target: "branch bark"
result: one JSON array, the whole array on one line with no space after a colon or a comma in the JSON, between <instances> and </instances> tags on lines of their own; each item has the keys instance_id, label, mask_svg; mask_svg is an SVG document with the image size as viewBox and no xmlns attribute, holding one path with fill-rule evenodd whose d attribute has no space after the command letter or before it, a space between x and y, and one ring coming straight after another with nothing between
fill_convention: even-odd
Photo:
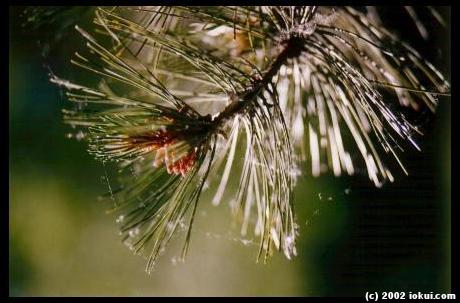
<instances>
[{"instance_id":1,"label":"branch bark","mask_svg":"<svg viewBox=\"0 0 460 303\"><path fill-rule=\"evenodd\" d=\"M285 64L288 59L299 56L303 49L304 43L299 37L292 37L283 43L284 46L282 50L263 77L263 78L255 82L251 89L245 91L240 95L236 97L238 98L228 105L221 114L217 117L215 122L219 126L226 121L233 118L237 114L242 112L251 105L253 105L257 97L265 88L268 84L272 82L273 77L278 73L282 65Z\"/></svg>"}]
</instances>

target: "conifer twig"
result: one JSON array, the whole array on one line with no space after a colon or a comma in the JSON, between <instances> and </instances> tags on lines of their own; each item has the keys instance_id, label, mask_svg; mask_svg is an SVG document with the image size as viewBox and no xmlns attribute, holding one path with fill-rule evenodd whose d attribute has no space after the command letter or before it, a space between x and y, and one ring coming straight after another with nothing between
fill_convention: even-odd
<instances>
[{"instance_id":1,"label":"conifer twig","mask_svg":"<svg viewBox=\"0 0 460 303\"><path fill-rule=\"evenodd\" d=\"M75 54L72 63L100 77L98 85L78 84L52 75L51 81L66 89L67 98L76 107L64 111L65 122L84 131L84 139L88 141L89 151L98 161L117 163L121 175L118 187L112 186L109 193L117 201L112 211L117 213L123 240L134 252L148 255L148 273L178 229L187 230L182 256L187 252L200 196L210 182L217 181L213 202L216 206L229 195L232 213L241 223L241 233L245 235L250 227L260 240L257 258L265 260L276 250L281 250L288 259L296 254L297 228L293 203L293 190L297 179L305 166L314 177L330 170L336 176L343 174L354 175L363 166L370 180L378 187L394 179L382 155L389 154L406 174L400 154L408 144L418 149L417 139L422 130L399 110L399 106L435 110L438 96L449 95L450 84L433 65L379 23L374 11L368 14L352 7L319 7L315 6L207 7L178 6L174 7L134 7L96 8L94 15L95 30L90 32L76 27L86 41L87 51ZM234 176L238 187L232 191L228 183Z\"/></svg>"}]
</instances>

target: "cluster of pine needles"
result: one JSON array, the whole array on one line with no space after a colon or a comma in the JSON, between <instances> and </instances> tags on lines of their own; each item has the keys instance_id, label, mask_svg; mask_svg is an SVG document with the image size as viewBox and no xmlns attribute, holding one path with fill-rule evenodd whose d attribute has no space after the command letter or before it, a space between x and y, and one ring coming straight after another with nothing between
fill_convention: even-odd
<instances>
[{"instance_id":1,"label":"cluster of pine needles","mask_svg":"<svg viewBox=\"0 0 460 303\"><path fill-rule=\"evenodd\" d=\"M75 26L86 44L86 51L74 54L71 63L100 77L97 85L77 83L52 75L50 80L66 90L67 99L75 105L64 110L65 122L82 131L90 153L105 164L114 163L119 168L120 181L110 189L124 242L137 253L148 255L148 273L175 233L184 227L187 231L182 256L186 254L201 193L207 188L215 190L213 205L218 203L230 196L232 213L241 223L242 235L251 230L260 241L257 259L265 260L276 250L282 251L288 259L296 254L297 228L293 206L293 189L302 171L316 176L331 171L335 176L356 174L364 171L377 187L395 179L384 159L389 159L407 173L399 154L411 146L417 149L421 130L398 109L402 107L435 111L439 95L449 95L449 84L437 69L412 48L384 27L374 13L351 7L286 6L228 7L161 6L157 7L106 7L90 8L94 18L94 28L90 30ZM230 179L239 181L234 193L228 183ZM48 13L58 17L60 8ZM419 28L424 25L414 18ZM215 187L209 187L208 182L215 182Z\"/></svg>"}]
</instances>

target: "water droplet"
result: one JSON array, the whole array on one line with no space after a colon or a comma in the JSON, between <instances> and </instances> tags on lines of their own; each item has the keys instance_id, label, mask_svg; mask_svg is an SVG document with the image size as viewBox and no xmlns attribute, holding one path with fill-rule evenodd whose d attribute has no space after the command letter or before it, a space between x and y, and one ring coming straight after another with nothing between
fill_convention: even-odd
<instances>
[{"instance_id":1,"label":"water droplet","mask_svg":"<svg viewBox=\"0 0 460 303\"><path fill-rule=\"evenodd\" d=\"M175 266L177 265L177 257L172 257L171 260L172 265Z\"/></svg>"},{"instance_id":2,"label":"water droplet","mask_svg":"<svg viewBox=\"0 0 460 303\"><path fill-rule=\"evenodd\" d=\"M129 232L129 236L132 237L134 237L138 235L140 231L139 228L134 228L136 229L131 229Z\"/></svg>"},{"instance_id":3,"label":"water droplet","mask_svg":"<svg viewBox=\"0 0 460 303\"><path fill-rule=\"evenodd\" d=\"M80 130L80 132L79 130L75 136L76 140L79 141L81 140L86 136L84 132Z\"/></svg>"},{"instance_id":4,"label":"water droplet","mask_svg":"<svg viewBox=\"0 0 460 303\"><path fill-rule=\"evenodd\" d=\"M240 241L244 246L248 246L252 244L253 242L252 240L246 239L240 239Z\"/></svg>"},{"instance_id":5,"label":"water droplet","mask_svg":"<svg viewBox=\"0 0 460 303\"><path fill-rule=\"evenodd\" d=\"M294 236L290 235L286 237L285 238L285 247L289 248L291 247L295 244L295 240Z\"/></svg>"},{"instance_id":6,"label":"water droplet","mask_svg":"<svg viewBox=\"0 0 460 303\"><path fill-rule=\"evenodd\" d=\"M124 215L121 215L116 219L116 223L121 223L124 219Z\"/></svg>"}]
</instances>

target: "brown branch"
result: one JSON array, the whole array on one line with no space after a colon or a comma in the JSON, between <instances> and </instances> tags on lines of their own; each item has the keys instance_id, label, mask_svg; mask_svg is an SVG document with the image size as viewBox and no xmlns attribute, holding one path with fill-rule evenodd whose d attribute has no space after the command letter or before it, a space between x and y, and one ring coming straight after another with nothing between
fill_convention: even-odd
<instances>
[{"instance_id":1,"label":"brown branch","mask_svg":"<svg viewBox=\"0 0 460 303\"><path fill-rule=\"evenodd\" d=\"M283 43L283 49L277 57L263 77L263 78L255 82L251 89L247 90L236 96L235 100L227 106L221 114L217 117L215 121L218 126L232 118L237 114L242 112L252 105L260 94L266 87L267 85L271 83L273 78L279 71L282 65L286 63L287 59L299 56L302 50L303 50L304 42L301 38L292 37Z\"/></svg>"}]
</instances>

